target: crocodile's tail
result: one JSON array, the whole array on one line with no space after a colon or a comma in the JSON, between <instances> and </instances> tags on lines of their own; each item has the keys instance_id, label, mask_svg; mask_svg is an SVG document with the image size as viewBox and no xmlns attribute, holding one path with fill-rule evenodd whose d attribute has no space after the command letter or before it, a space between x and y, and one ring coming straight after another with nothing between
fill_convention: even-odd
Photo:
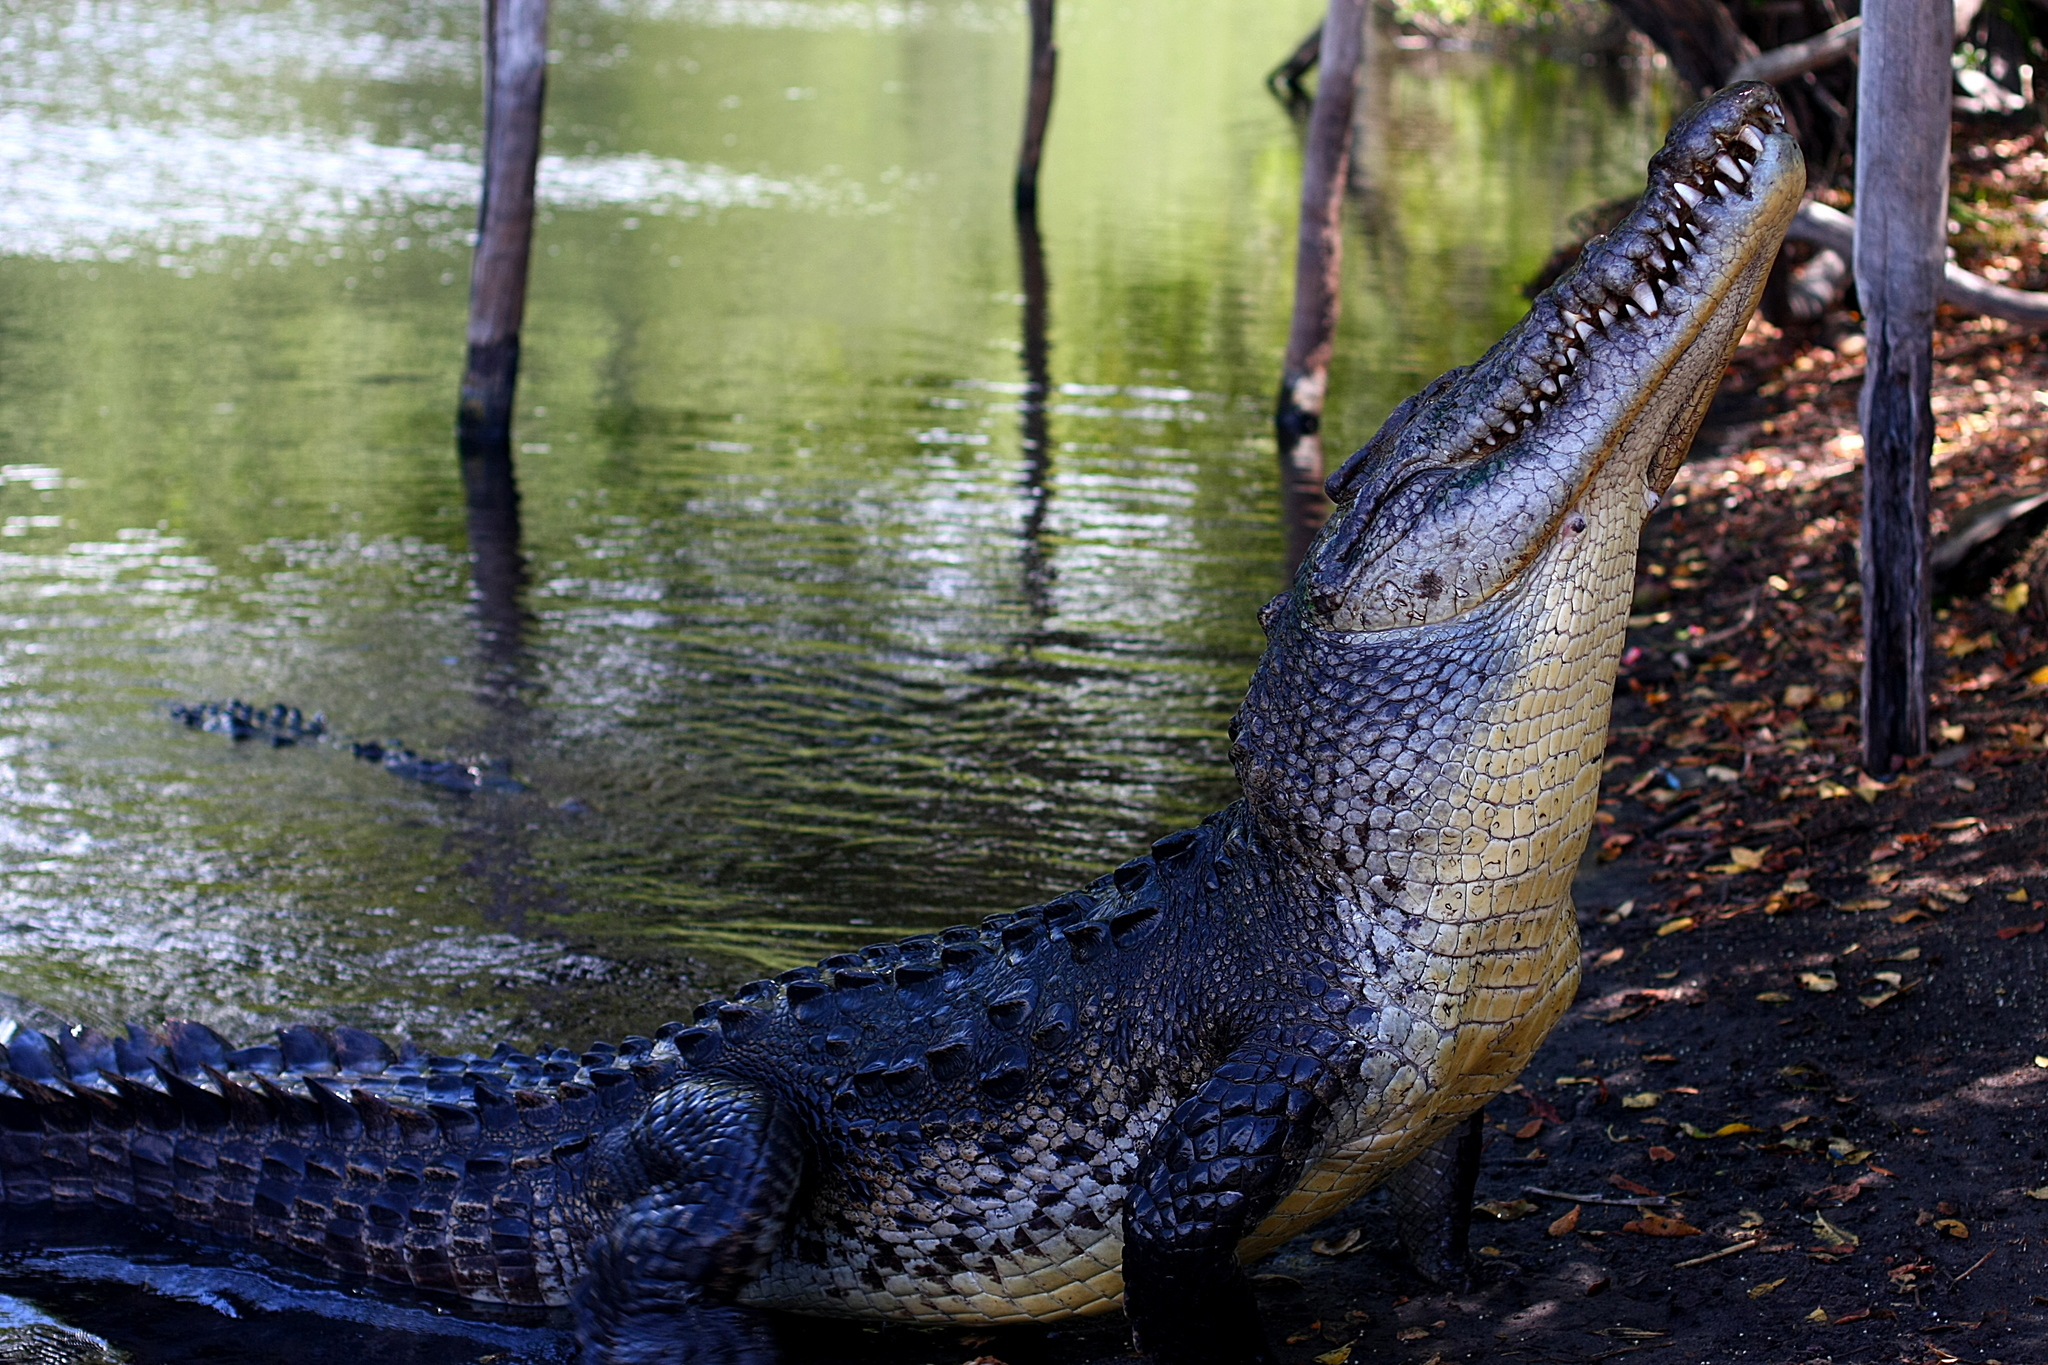
<instances>
[{"instance_id":1,"label":"crocodile's tail","mask_svg":"<svg viewBox=\"0 0 2048 1365\"><path fill-rule=\"evenodd\" d=\"M77 1027L52 1034L0 1023L0 1201L11 1207L128 1208L252 1243L266 1252L312 1256L334 1271L495 1304L561 1304L579 1271L584 1241L582 1171L592 1136L634 1110L676 1070L673 1050L639 1037L577 1055L562 1049L537 1059L500 1047L493 1056L430 1057L353 1028L280 1030L275 1043L236 1050L203 1025L177 1021L153 1032L131 1025L120 1038Z\"/></svg>"}]
</instances>

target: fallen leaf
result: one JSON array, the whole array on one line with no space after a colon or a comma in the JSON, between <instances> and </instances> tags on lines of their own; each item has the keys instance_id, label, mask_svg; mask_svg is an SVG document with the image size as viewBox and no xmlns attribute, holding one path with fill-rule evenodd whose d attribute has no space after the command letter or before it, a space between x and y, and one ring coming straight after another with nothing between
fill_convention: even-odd
<instances>
[{"instance_id":1,"label":"fallen leaf","mask_svg":"<svg viewBox=\"0 0 2048 1365\"><path fill-rule=\"evenodd\" d=\"M2023 903L2029 901L2029 894L2023 886L2005 894L2003 898L2009 902Z\"/></svg>"},{"instance_id":2,"label":"fallen leaf","mask_svg":"<svg viewBox=\"0 0 2048 1365\"><path fill-rule=\"evenodd\" d=\"M1512 1132L1512 1136L1519 1140L1526 1140L1534 1138L1541 1132L1544 1121L1540 1118L1532 1118Z\"/></svg>"},{"instance_id":3,"label":"fallen leaf","mask_svg":"<svg viewBox=\"0 0 2048 1365\"><path fill-rule=\"evenodd\" d=\"M1901 993L1898 989L1885 989L1870 995L1861 995L1857 997L1859 1002L1867 1009L1874 1009L1879 1007L1896 997Z\"/></svg>"},{"instance_id":4,"label":"fallen leaf","mask_svg":"<svg viewBox=\"0 0 2048 1365\"><path fill-rule=\"evenodd\" d=\"M1679 1126L1686 1136L1698 1139L1712 1139L1737 1135L1758 1133L1762 1130L1743 1122L1730 1122L1710 1132L1690 1123L1684 1123Z\"/></svg>"},{"instance_id":5,"label":"fallen leaf","mask_svg":"<svg viewBox=\"0 0 2048 1365\"><path fill-rule=\"evenodd\" d=\"M1842 1325L1865 1320L1873 1317L1873 1310L1867 1307L1842 1315L1835 1319L1835 1325ZM1886 1316L1890 1316L1887 1312Z\"/></svg>"},{"instance_id":6,"label":"fallen leaf","mask_svg":"<svg viewBox=\"0 0 2048 1365\"><path fill-rule=\"evenodd\" d=\"M1622 1106L1627 1109L1639 1110L1652 1108L1660 1103L1661 1095L1657 1092L1642 1091L1624 1096L1621 1101Z\"/></svg>"},{"instance_id":7,"label":"fallen leaf","mask_svg":"<svg viewBox=\"0 0 2048 1365\"><path fill-rule=\"evenodd\" d=\"M1750 1288L1747 1292L1749 1299L1759 1299L1768 1295L1784 1284L1789 1277L1782 1277L1778 1279L1759 1284Z\"/></svg>"},{"instance_id":8,"label":"fallen leaf","mask_svg":"<svg viewBox=\"0 0 2048 1365\"><path fill-rule=\"evenodd\" d=\"M1427 1339L1430 1335L1429 1328L1417 1326L1400 1330L1397 1334L1397 1339L1404 1342L1412 1342ZM1329 1365L1342 1365L1341 1361L1329 1362ZM1345 1350L1345 1360L1350 1355L1348 1346Z\"/></svg>"},{"instance_id":9,"label":"fallen leaf","mask_svg":"<svg viewBox=\"0 0 2048 1365\"><path fill-rule=\"evenodd\" d=\"M1888 916L1890 922L1901 925L1920 920L1933 918L1924 910L1915 908Z\"/></svg>"},{"instance_id":10,"label":"fallen leaf","mask_svg":"<svg viewBox=\"0 0 2048 1365\"><path fill-rule=\"evenodd\" d=\"M1657 1191L1618 1174L1610 1174L1607 1181L1611 1186L1626 1192L1647 1197L1657 1197Z\"/></svg>"},{"instance_id":11,"label":"fallen leaf","mask_svg":"<svg viewBox=\"0 0 2048 1365\"><path fill-rule=\"evenodd\" d=\"M1789 1002L1792 998L1789 994L1779 991L1769 991L1758 994L1755 998L1758 1002L1775 1004Z\"/></svg>"},{"instance_id":12,"label":"fallen leaf","mask_svg":"<svg viewBox=\"0 0 2048 1365\"><path fill-rule=\"evenodd\" d=\"M1922 951L1919 947L1911 947L1890 955L1880 960L1892 962L1914 962L1920 959Z\"/></svg>"},{"instance_id":13,"label":"fallen leaf","mask_svg":"<svg viewBox=\"0 0 2048 1365\"><path fill-rule=\"evenodd\" d=\"M1688 931L1696 927L1697 920L1692 916L1682 916L1665 922L1657 927L1656 935L1661 937L1680 932Z\"/></svg>"},{"instance_id":14,"label":"fallen leaf","mask_svg":"<svg viewBox=\"0 0 2048 1365\"><path fill-rule=\"evenodd\" d=\"M1653 1145L1647 1149L1646 1156L1654 1163L1670 1162L1676 1159L1676 1153L1669 1148L1659 1145Z\"/></svg>"},{"instance_id":15,"label":"fallen leaf","mask_svg":"<svg viewBox=\"0 0 2048 1365\"><path fill-rule=\"evenodd\" d=\"M1996 931L1998 939L2008 941L2024 935L2037 934L2048 928L2048 921L2038 921L2031 924L2002 927Z\"/></svg>"},{"instance_id":16,"label":"fallen leaf","mask_svg":"<svg viewBox=\"0 0 2048 1365\"><path fill-rule=\"evenodd\" d=\"M1865 1187L1861 1181L1857 1180L1841 1185L1826 1185L1817 1190L1809 1201L1809 1207L1814 1206L1817 1201L1826 1200L1839 1204L1844 1204L1855 1199L1863 1192Z\"/></svg>"},{"instance_id":17,"label":"fallen leaf","mask_svg":"<svg viewBox=\"0 0 2048 1365\"><path fill-rule=\"evenodd\" d=\"M1839 984L1833 973L1803 972L1798 975L1798 983L1807 991L1819 993L1828 993L1837 990Z\"/></svg>"},{"instance_id":18,"label":"fallen leaf","mask_svg":"<svg viewBox=\"0 0 2048 1365\"><path fill-rule=\"evenodd\" d=\"M1951 1237L1962 1240L1967 1240L1970 1236L1970 1232L1967 1226L1961 1220L1952 1218L1935 1219L1932 1226L1937 1230Z\"/></svg>"},{"instance_id":19,"label":"fallen leaf","mask_svg":"<svg viewBox=\"0 0 2048 1365\"><path fill-rule=\"evenodd\" d=\"M1816 696L1816 688L1798 683L1786 687L1782 695L1782 705L1791 710L1803 710L1812 704Z\"/></svg>"},{"instance_id":20,"label":"fallen leaf","mask_svg":"<svg viewBox=\"0 0 2048 1365\"><path fill-rule=\"evenodd\" d=\"M1886 784L1878 781L1868 773L1859 773L1855 786L1855 793L1868 804L1874 802L1878 796L1890 790Z\"/></svg>"},{"instance_id":21,"label":"fallen leaf","mask_svg":"<svg viewBox=\"0 0 2048 1365\"><path fill-rule=\"evenodd\" d=\"M1360 1228L1352 1228L1336 1239L1317 1239L1312 1244L1312 1250L1315 1254L1327 1257L1340 1257L1357 1249L1364 1238Z\"/></svg>"},{"instance_id":22,"label":"fallen leaf","mask_svg":"<svg viewBox=\"0 0 2048 1365\"><path fill-rule=\"evenodd\" d=\"M1651 1237L1670 1238L1701 1235L1700 1230L1687 1223L1680 1217L1668 1217L1651 1212L1644 1212L1640 1218L1629 1221L1623 1225L1623 1231Z\"/></svg>"},{"instance_id":23,"label":"fallen leaf","mask_svg":"<svg viewBox=\"0 0 2048 1365\"><path fill-rule=\"evenodd\" d=\"M1610 966L1620 961L1625 955L1626 949L1622 947L1616 947L1603 952L1593 961L1592 966L1598 968Z\"/></svg>"},{"instance_id":24,"label":"fallen leaf","mask_svg":"<svg viewBox=\"0 0 2048 1365\"><path fill-rule=\"evenodd\" d=\"M1351 1358L1353 1347L1351 1342L1313 1358L1319 1365L1347 1365ZM1406 1332L1402 1332L1401 1339L1406 1340L1419 1339L1409 1337Z\"/></svg>"},{"instance_id":25,"label":"fallen leaf","mask_svg":"<svg viewBox=\"0 0 2048 1365\"><path fill-rule=\"evenodd\" d=\"M1565 1236L1578 1228L1581 1214L1581 1205L1574 1204L1568 1212L1551 1222L1547 1229L1547 1235L1554 1238Z\"/></svg>"},{"instance_id":26,"label":"fallen leaf","mask_svg":"<svg viewBox=\"0 0 2048 1365\"><path fill-rule=\"evenodd\" d=\"M1829 1222L1823 1214L1816 1212L1812 1226L1821 1241L1830 1247L1854 1247L1860 1245L1860 1237Z\"/></svg>"},{"instance_id":27,"label":"fallen leaf","mask_svg":"<svg viewBox=\"0 0 2048 1365\"><path fill-rule=\"evenodd\" d=\"M1475 1212L1480 1212L1498 1221L1514 1221L1537 1212L1537 1205L1524 1199L1483 1201L1474 1206Z\"/></svg>"},{"instance_id":28,"label":"fallen leaf","mask_svg":"<svg viewBox=\"0 0 2048 1365\"><path fill-rule=\"evenodd\" d=\"M2035 1200L2048 1201L2048 1185L2044 1185L2038 1188L2026 1190L2027 1197Z\"/></svg>"},{"instance_id":29,"label":"fallen leaf","mask_svg":"<svg viewBox=\"0 0 2048 1365\"><path fill-rule=\"evenodd\" d=\"M2037 1055L2034 1059L2034 1065L2038 1068L2048 1069L2048 1055Z\"/></svg>"},{"instance_id":30,"label":"fallen leaf","mask_svg":"<svg viewBox=\"0 0 2048 1365\"><path fill-rule=\"evenodd\" d=\"M2027 680L2030 684L2039 685L2048 685L2048 665L2034 670L2027 675Z\"/></svg>"},{"instance_id":31,"label":"fallen leaf","mask_svg":"<svg viewBox=\"0 0 2048 1365\"><path fill-rule=\"evenodd\" d=\"M1746 869L1754 870L1762 867L1769 853L1769 849L1757 849L1737 846L1730 848L1729 855L1732 862Z\"/></svg>"},{"instance_id":32,"label":"fallen leaf","mask_svg":"<svg viewBox=\"0 0 2048 1365\"><path fill-rule=\"evenodd\" d=\"M1858 912L1889 909L1893 903L1890 899L1874 897L1839 903L1836 908L1844 912Z\"/></svg>"},{"instance_id":33,"label":"fallen leaf","mask_svg":"<svg viewBox=\"0 0 2048 1365\"><path fill-rule=\"evenodd\" d=\"M1805 1317L1806 1321L1818 1324L1825 1324L1830 1321L1824 1308L1817 1307Z\"/></svg>"}]
</instances>

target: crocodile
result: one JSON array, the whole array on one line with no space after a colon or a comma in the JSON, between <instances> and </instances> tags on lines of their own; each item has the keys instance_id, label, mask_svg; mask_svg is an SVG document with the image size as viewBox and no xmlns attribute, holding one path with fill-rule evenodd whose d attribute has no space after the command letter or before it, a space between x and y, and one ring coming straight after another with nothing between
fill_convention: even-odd
<instances>
[{"instance_id":1,"label":"crocodile","mask_svg":"<svg viewBox=\"0 0 2048 1365\"><path fill-rule=\"evenodd\" d=\"M590 1365L772 1360L768 1311L980 1325L1126 1313L1138 1351L1160 1365L1273 1361L1244 1265L1388 1180L1410 1219L1432 1198L1469 1205L1477 1114L1520 1073L1575 995L1580 955L1570 884L1588 838L1641 527L1675 473L1753 310L1805 178L1774 92L1749 83L1685 113L1651 163L1644 198L1485 355L1410 397L1327 484L1336 509L1288 588L1261 612L1268 644L1229 732L1241 799L1081 889L1026 909L839 955L696 1006L690 1021L581 1051L430 1056L351 1028L282 1030L274 1041L236 1049L202 1026L11 1033L0 1081L0 1186L9 1205L118 1206L370 1281L496 1304L570 1305ZM1456 1272L1456 1217L1417 1241Z\"/></svg>"}]
</instances>

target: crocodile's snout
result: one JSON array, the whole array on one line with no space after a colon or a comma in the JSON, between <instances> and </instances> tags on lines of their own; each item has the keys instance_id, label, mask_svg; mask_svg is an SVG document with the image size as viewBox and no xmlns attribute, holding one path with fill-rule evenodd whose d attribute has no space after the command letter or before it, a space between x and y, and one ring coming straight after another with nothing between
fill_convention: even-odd
<instances>
[{"instance_id":1,"label":"crocodile's snout","mask_svg":"<svg viewBox=\"0 0 2048 1365\"><path fill-rule=\"evenodd\" d=\"M1587 496L1599 481L1629 479L1641 486L1633 526L1612 519L1590 529L1632 542L1642 519L1674 474L1753 305L1805 183L1802 160L1774 91L1754 82L1729 89L1684 116L1650 166L1649 183L1639 205L1612 234L1589 242L1576 266L1537 299L1525 320L1473 366L1447 374L1396 410L1376 436L1331 478L1328 490L1342 508L1303 568L1308 601L1326 627L1361 631L1424 625L1457 617L1514 582L1549 543L1589 530Z\"/></svg>"}]
</instances>

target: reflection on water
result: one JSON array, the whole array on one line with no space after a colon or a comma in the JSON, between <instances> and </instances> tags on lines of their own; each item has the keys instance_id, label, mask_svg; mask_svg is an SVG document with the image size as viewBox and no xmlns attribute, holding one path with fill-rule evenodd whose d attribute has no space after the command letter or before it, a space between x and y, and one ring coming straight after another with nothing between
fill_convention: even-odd
<instances>
[{"instance_id":1,"label":"reflection on water","mask_svg":"<svg viewBox=\"0 0 2048 1365\"><path fill-rule=\"evenodd\" d=\"M1283 561L1267 413L1286 321L1299 155L1295 132L1259 82L1320 6L1155 0L1062 6L1061 87L1036 221L1019 231L1008 195L1024 69L1022 7L853 0L571 0L559 6L518 433L519 490L449 450L479 129L470 4L3 2L0 91L0 989L97 1022L175 1012L244 1032L306 1016L470 1043L646 1028L716 986L907 928L964 920L1062 889L1231 796L1222 730L1261 644L1255 620ZM1524 307L1517 293L1573 210L1636 185L1668 110L1657 91L1613 95L1590 69L1429 53L1390 53L1373 70L1328 432L1346 450L1422 380L1478 354ZM229 696L324 711L337 738L402 742L431 757L507 761L529 792L458 796L397 780L334 741L273 750L172 724L170 703Z\"/></svg>"}]
</instances>

